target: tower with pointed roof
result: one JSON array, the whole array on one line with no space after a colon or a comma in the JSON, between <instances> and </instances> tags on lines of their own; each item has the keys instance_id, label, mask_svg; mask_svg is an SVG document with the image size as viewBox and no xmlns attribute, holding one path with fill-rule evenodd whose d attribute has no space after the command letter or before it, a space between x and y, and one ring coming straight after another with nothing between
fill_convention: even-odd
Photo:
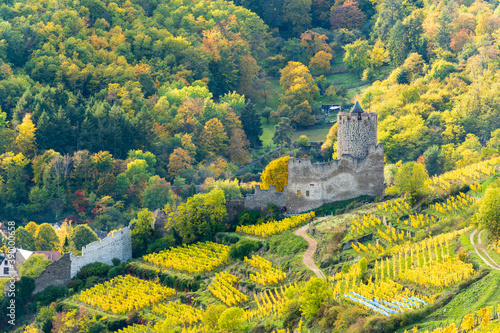
<instances>
[{"instance_id":1,"label":"tower with pointed roof","mask_svg":"<svg viewBox=\"0 0 500 333\"><path fill-rule=\"evenodd\" d=\"M358 159L364 159L368 154L369 146L377 146L377 114L373 112L369 113L363 110L357 99L356 102L350 112L340 112L337 117L338 130L337 135L337 158L342 159L346 154Z\"/></svg>"}]
</instances>

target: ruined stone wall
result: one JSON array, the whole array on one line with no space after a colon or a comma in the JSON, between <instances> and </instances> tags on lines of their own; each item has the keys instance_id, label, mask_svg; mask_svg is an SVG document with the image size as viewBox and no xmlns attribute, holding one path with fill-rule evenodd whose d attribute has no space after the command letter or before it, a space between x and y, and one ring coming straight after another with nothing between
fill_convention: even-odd
<instances>
[{"instance_id":1,"label":"ruined stone wall","mask_svg":"<svg viewBox=\"0 0 500 333\"><path fill-rule=\"evenodd\" d=\"M71 254L67 253L56 261L47 266L43 272L35 279L35 287L34 294L42 291L49 286L60 286L67 285L71 280L71 262L70 255Z\"/></svg>"},{"instance_id":2,"label":"ruined stone wall","mask_svg":"<svg viewBox=\"0 0 500 333\"><path fill-rule=\"evenodd\" d=\"M270 203L274 203L279 207L286 207L288 213L298 213L317 208L327 203L351 199L364 195L379 196L383 195L385 187L384 182L384 154L383 143L376 146L371 146L367 148L366 158L358 159L346 154L342 159L327 163L318 163L312 164L309 159L288 159L288 184L284 189L284 193L276 192L273 185L267 190L261 190L258 185L254 195L250 195L245 198L245 209L263 209Z\"/></svg>"},{"instance_id":3,"label":"ruined stone wall","mask_svg":"<svg viewBox=\"0 0 500 333\"><path fill-rule=\"evenodd\" d=\"M167 228L165 228L167 225L168 221L168 217L165 212L161 209L158 209L154 211L153 216L154 218L152 228L155 230L159 231L159 233L163 236L165 236L168 232Z\"/></svg>"},{"instance_id":4,"label":"ruined stone wall","mask_svg":"<svg viewBox=\"0 0 500 333\"><path fill-rule=\"evenodd\" d=\"M132 258L131 236L129 227L125 227L117 231L100 241L93 242L82 248L82 256L73 256L71 253L71 279L75 276L82 267L88 264L96 262L101 262L112 266L112 259L117 258L122 261L126 261Z\"/></svg>"},{"instance_id":5,"label":"ruined stone wall","mask_svg":"<svg viewBox=\"0 0 500 333\"><path fill-rule=\"evenodd\" d=\"M276 192L276 186L271 184L267 190L261 190L259 185L255 185L255 194L249 195L245 197L244 207L249 210L262 209L266 208L268 204L272 203L281 208L287 206L288 197L287 192L287 186L285 186L284 192Z\"/></svg>"},{"instance_id":6,"label":"ruined stone wall","mask_svg":"<svg viewBox=\"0 0 500 333\"><path fill-rule=\"evenodd\" d=\"M377 145L377 114L373 113L361 113L357 114L339 113L337 117L338 130L337 153L338 158L342 159L344 155L350 155L355 158L361 159L366 157L368 153L368 147Z\"/></svg>"},{"instance_id":7,"label":"ruined stone wall","mask_svg":"<svg viewBox=\"0 0 500 333\"><path fill-rule=\"evenodd\" d=\"M83 266L96 262L101 262L112 266L112 259L117 258L123 261L127 261L132 258L131 236L129 227L125 227L117 231L100 241L93 242L82 248L82 256L75 256L71 253L67 253L60 258L49 265L45 269L35 280L35 294L42 291L49 286L58 286L67 285Z\"/></svg>"},{"instance_id":8,"label":"ruined stone wall","mask_svg":"<svg viewBox=\"0 0 500 333\"><path fill-rule=\"evenodd\" d=\"M289 182L287 188L287 211L293 213L297 213L317 208L327 203L355 198L364 195L381 196L384 192L384 155L383 144L368 147L366 157L361 160L345 154L342 159L327 163L318 163L312 164L309 159L290 159L288 169Z\"/></svg>"},{"instance_id":9,"label":"ruined stone wall","mask_svg":"<svg viewBox=\"0 0 500 333\"><path fill-rule=\"evenodd\" d=\"M243 210L245 206L245 202L243 198L235 198L231 200L226 202L225 205L227 213L227 218L223 220L223 223L234 222L237 218L239 213Z\"/></svg>"}]
</instances>

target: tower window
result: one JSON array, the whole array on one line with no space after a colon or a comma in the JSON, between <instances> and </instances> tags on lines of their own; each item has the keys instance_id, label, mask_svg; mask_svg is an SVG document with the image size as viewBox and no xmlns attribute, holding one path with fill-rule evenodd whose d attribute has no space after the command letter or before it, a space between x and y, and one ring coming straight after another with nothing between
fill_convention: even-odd
<instances>
[{"instance_id":1,"label":"tower window","mask_svg":"<svg viewBox=\"0 0 500 333\"><path fill-rule=\"evenodd\" d=\"M297 195L301 195L301 191L299 189L297 192Z\"/></svg>"},{"instance_id":2,"label":"tower window","mask_svg":"<svg viewBox=\"0 0 500 333\"><path fill-rule=\"evenodd\" d=\"M314 184L310 184L310 186L314 186Z\"/></svg>"}]
</instances>

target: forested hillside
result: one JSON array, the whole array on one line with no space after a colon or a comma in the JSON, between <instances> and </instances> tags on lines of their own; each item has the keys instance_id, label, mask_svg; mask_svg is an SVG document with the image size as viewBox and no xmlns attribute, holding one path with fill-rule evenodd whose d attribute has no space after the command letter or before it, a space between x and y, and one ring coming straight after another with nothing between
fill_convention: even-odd
<instances>
[{"instance_id":1,"label":"forested hillside","mask_svg":"<svg viewBox=\"0 0 500 333\"><path fill-rule=\"evenodd\" d=\"M259 180L259 173L269 160L269 156L252 167L238 168L265 151L254 150L261 145L262 123L283 123L274 137L274 144L290 144L290 128L314 130L322 116L319 107L323 103L349 104L357 95L364 107L379 113L379 140L385 143L387 162L416 160L422 154L432 175L475 161L497 150L500 133L491 134L500 126L496 112L499 18L495 4L486 2L404 2L396 0L373 2L287 0L263 2L241 0L234 3L223 1L45 1L5 1L0 7L1 29L0 133L1 177L0 205L6 219L51 220L67 217L77 222L92 221L106 212L122 225L141 207L155 209L177 200L168 183L175 185L176 194L185 198L208 177L215 179ZM314 160L328 160L335 156L335 130L333 126L321 151L310 150ZM266 127L265 137L272 136L272 125Z\"/></svg>"},{"instance_id":2,"label":"forested hillside","mask_svg":"<svg viewBox=\"0 0 500 333\"><path fill-rule=\"evenodd\" d=\"M16 296L0 296L0 329L26 333L51 332L383 332L429 330L436 332L499 332L500 208L500 5L498 1L399 0L3 0L0 5L0 222L15 221L0 225L0 265L9 254L7 225L18 228L9 236L23 250L81 254L82 247L119 228L131 225L132 259L125 263L114 257L112 266L98 262L83 267L68 285L52 286L33 296L36 277L52 262L44 253L34 254L18 266L21 278L16 283L0 278L0 288L15 288ZM259 211L243 211L229 220L226 202L253 192L256 181L282 189L288 180L287 160L291 157L306 157L317 163L337 158L336 111L349 109L357 98L365 110L378 113L378 141L385 145L385 197L364 197L330 203L304 215L284 217L274 204ZM11 299L16 301L17 327L7 324ZM153 228L157 208L167 228Z\"/></svg>"},{"instance_id":3,"label":"forested hillside","mask_svg":"<svg viewBox=\"0 0 500 333\"><path fill-rule=\"evenodd\" d=\"M45 213L52 220L68 214L81 221L99 216L99 204L110 205L119 224L127 224L118 211L136 207L161 208L172 199L169 183L180 175L176 184L179 193L186 185L203 183L206 177L226 178L242 164L249 160L248 145L259 146L260 125L250 98L259 99L259 65L268 54L269 32L262 20L246 9L221 1L160 3L120 1L107 3L92 0L79 2L29 1L4 3L1 7L2 78L1 85L1 205L4 218L20 219Z\"/></svg>"}]
</instances>

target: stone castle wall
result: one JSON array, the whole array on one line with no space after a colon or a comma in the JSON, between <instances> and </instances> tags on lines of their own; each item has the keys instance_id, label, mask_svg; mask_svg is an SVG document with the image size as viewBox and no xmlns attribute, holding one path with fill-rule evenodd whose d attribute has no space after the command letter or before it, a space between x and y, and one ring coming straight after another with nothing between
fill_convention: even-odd
<instances>
[{"instance_id":1,"label":"stone castle wall","mask_svg":"<svg viewBox=\"0 0 500 333\"><path fill-rule=\"evenodd\" d=\"M342 158L343 155L350 155L355 158L361 159L366 157L370 146L377 146L377 114L373 113L360 113L350 114L343 112L338 114L337 119L338 129L337 154L338 158Z\"/></svg>"},{"instance_id":2,"label":"stone castle wall","mask_svg":"<svg viewBox=\"0 0 500 333\"><path fill-rule=\"evenodd\" d=\"M42 291L49 286L60 286L67 285L71 280L71 264L70 253L66 253L66 254L46 267L44 271L37 277L35 279L35 287L34 294Z\"/></svg>"},{"instance_id":3,"label":"stone castle wall","mask_svg":"<svg viewBox=\"0 0 500 333\"><path fill-rule=\"evenodd\" d=\"M317 208L327 203L355 198L363 195L380 196L384 194L384 154L383 145L368 147L366 158L358 159L346 154L341 159L328 163L318 163L312 164L309 159L289 159L288 176L289 182L286 188L287 196L287 212L297 213Z\"/></svg>"},{"instance_id":4,"label":"stone castle wall","mask_svg":"<svg viewBox=\"0 0 500 333\"><path fill-rule=\"evenodd\" d=\"M288 185L284 187L284 192L276 192L274 184L270 186L268 190L262 190L257 184L254 195L248 195L245 199L245 209L264 209L270 202L281 208L286 207L287 213L299 213L317 208L327 203L351 199L364 195L379 196L383 195L385 187L384 182L384 148L382 143L378 145L367 147L366 156L362 160L349 155L343 155L342 158L328 163L313 163L308 159L301 159L291 158L288 162Z\"/></svg>"},{"instance_id":5,"label":"stone castle wall","mask_svg":"<svg viewBox=\"0 0 500 333\"><path fill-rule=\"evenodd\" d=\"M267 205L272 203L281 208L287 206L288 197L288 193L285 185L284 192L276 192L276 186L271 184L267 190L261 190L259 185L255 185L255 194L245 196L244 208L251 210L263 209L267 207Z\"/></svg>"},{"instance_id":6,"label":"stone castle wall","mask_svg":"<svg viewBox=\"0 0 500 333\"><path fill-rule=\"evenodd\" d=\"M88 264L96 262L101 262L112 266L112 259L117 257L121 261L126 261L132 258L131 236L129 227L125 227L117 231L100 241L93 242L82 248L82 256L73 256L71 253L71 279L75 276L82 267Z\"/></svg>"},{"instance_id":7,"label":"stone castle wall","mask_svg":"<svg viewBox=\"0 0 500 333\"><path fill-rule=\"evenodd\" d=\"M113 266L112 259L117 258L125 262L132 258L131 236L129 226L114 232L102 240L93 242L82 248L82 256L75 256L71 253L67 253L56 261L49 265L45 269L35 280L35 294L42 291L49 286L56 286L67 285L77 274L83 266L96 262L101 262Z\"/></svg>"}]
</instances>

